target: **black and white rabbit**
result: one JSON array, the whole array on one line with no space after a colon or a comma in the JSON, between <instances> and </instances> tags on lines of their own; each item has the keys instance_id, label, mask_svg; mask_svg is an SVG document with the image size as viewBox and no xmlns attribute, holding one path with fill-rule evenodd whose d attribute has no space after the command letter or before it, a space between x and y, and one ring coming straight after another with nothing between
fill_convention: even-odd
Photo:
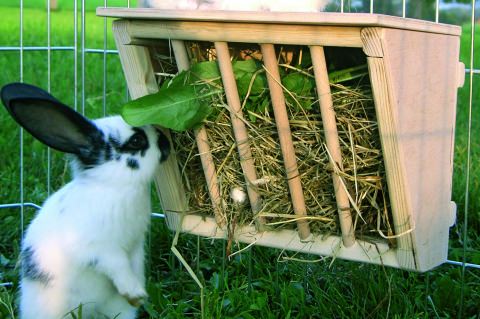
<instances>
[{"instance_id":1,"label":"black and white rabbit","mask_svg":"<svg viewBox=\"0 0 480 319\"><path fill-rule=\"evenodd\" d=\"M169 143L165 135L153 127L131 127L118 116L109 117L91 121L62 103L46 92L34 86L14 82L2 88L1 99L12 117L23 127L41 142L57 150L71 154L73 174L73 180L49 197L26 231L21 250L22 272L20 294L20 317L24 319L60 319L81 306L83 318L135 318L137 308L146 296L144 268L144 241L150 218L150 184L157 167L169 154Z\"/></svg>"}]
</instances>

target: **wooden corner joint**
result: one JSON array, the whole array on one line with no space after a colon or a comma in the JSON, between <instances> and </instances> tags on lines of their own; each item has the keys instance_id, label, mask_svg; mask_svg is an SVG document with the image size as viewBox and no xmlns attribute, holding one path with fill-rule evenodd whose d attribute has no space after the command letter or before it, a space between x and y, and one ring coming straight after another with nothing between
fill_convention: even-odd
<instances>
[{"instance_id":1,"label":"wooden corner joint","mask_svg":"<svg viewBox=\"0 0 480 319\"><path fill-rule=\"evenodd\" d=\"M361 38L363 45L363 50L365 54L369 57L384 57L383 42L383 38L382 40L383 35L382 28L376 27L365 27L367 28L362 28L360 34L361 34Z\"/></svg>"},{"instance_id":2,"label":"wooden corner joint","mask_svg":"<svg viewBox=\"0 0 480 319\"><path fill-rule=\"evenodd\" d=\"M112 29L115 36L116 36L117 46L120 44L123 45L127 45L131 44L133 40L128 30L129 29L130 21L125 19L119 19L121 20L117 20L113 21L112 25Z\"/></svg>"}]
</instances>

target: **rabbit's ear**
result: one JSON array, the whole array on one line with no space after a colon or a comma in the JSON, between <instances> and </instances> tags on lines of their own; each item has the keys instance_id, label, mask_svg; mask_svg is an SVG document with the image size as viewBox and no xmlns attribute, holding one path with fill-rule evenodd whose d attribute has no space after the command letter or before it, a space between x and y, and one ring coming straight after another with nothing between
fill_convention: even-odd
<instances>
[{"instance_id":1,"label":"rabbit's ear","mask_svg":"<svg viewBox=\"0 0 480 319\"><path fill-rule=\"evenodd\" d=\"M89 151L97 140L102 138L102 134L93 123L40 88L31 85L20 83L12 83L3 87L0 94L3 103L13 118L23 127L36 138L45 144L53 148L63 152L77 154L82 154Z\"/></svg>"}]
</instances>

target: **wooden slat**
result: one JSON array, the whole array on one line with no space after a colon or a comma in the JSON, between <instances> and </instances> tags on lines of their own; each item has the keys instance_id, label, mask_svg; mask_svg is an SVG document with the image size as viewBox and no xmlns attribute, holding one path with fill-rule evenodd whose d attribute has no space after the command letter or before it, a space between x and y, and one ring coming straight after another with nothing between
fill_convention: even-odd
<instances>
[{"instance_id":1,"label":"wooden slat","mask_svg":"<svg viewBox=\"0 0 480 319\"><path fill-rule=\"evenodd\" d=\"M208 135L204 126L194 130L195 138L200 157L205 178L216 222L218 226L223 227L227 224L223 213L222 204L222 200L215 166L211 152ZM189 69L190 63L184 41L173 40L171 41L176 63L179 71L183 71Z\"/></svg>"},{"instance_id":2,"label":"wooden slat","mask_svg":"<svg viewBox=\"0 0 480 319\"><path fill-rule=\"evenodd\" d=\"M247 193L254 216L259 227L264 223L264 219L257 216L262 207L262 202L261 198L253 184L257 179L255 164L253 159L249 142L248 133L245 125L236 83L227 42L215 42L215 47L223 84L230 112L232 127L240 159L242 170L246 181Z\"/></svg>"},{"instance_id":3,"label":"wooden slat","mask_svg":"<svg viewBox=\"0 0 480 319\"><path fill-rule=\"evenodd\" d=\"M113 31L129 91L132 98L137 98L158 91L158 86L156 82L149 54L146 48L124 44L130 42L130 36L127 29L127 21L115 21L113 24ZM188 212L188 205L176 158L175 151L172 149L170 156L160 165L155 178L155 182L160 198L163 209L167 216L167 222L172 229L176 229L181 227L179 213ZM170 140L170 135L168 130L163 131Z\"/></svg>"},{"instance_id":4,"label":"wooden slat","mask_svg":"<svg viewBox=\"0 0 480 319\"><path fill-rule=\"evenodd\" d=\"M367 57L372 85L380 137L381 136L382 150L387 176L387 182L388 186L395 231L396 234L405 234L397 238L397 254L400 265L407 269L417 269L414 255L412 237L412 233L405 233L415 227L414 222L411 215L412 211L410 198L408 196L404 165L399 147L397 131L397 120L394 115L396 111L392 109L394 104L394 98L391 86L388 78L384 58Z\"/></svg>"},{"instance_id":5,"label":"wooden slat","mask_svg":"<svg viewBox=\"0 0 480 319\"><path fill-rule=\"evenodd\" d=\"M289 122L281 80L278 68L277 60L273 44L260 44L263 57L263 61L267 76L267 80L270 91L274 113L275 121L278 133L290 194L293 207L295 214L300 217L308 215L307 213L300 176L297 165L296 157ZM309 225L307 221L301 219L297 221L299 237L303 240L309 240L311 236Z\"/></svg>"},{"instance_id":6,"label":"wooden slat","mask_svg":"<svg viewBox=\"0 0 480 319\"><path fill-rule=\"evenodd\" d=\"M153 69L147 48L127 45L131 43L132 38L128 30L129 22L127 21L115 21L113 24L113 31L115 40L119 53L130 96L135 99L148 94L154 93L158 91L158 86L156 82Z\"/></svg>"},{"instance_id":7,"label":"wooden slat","mask_svg":"<svg viewBox=\"0 0 480 319\"><path fill-rule=\"evenodd\" d=\"M283 24L306 25L358 26L363 27L380 27L436 33L447 34L459 36L461 33L461 28L457 26L431 22L427 21L377 14L355 13L322 13L294 12L290 13L284 12L249 12L227 11L205 11L197 10L193 11L185 10L163 10L148 8L97 8L97 15L104 16L121 18L144 19L170 20L189 21L212 21L232 23L254 22L260 24Z\"/></svg>"},{"instance_id":8,"label":"wooden slat","mask_svg":"<svg viewBox=\"0 0 480 319\"><path fill-rule=\"evenodd\" d=\"M170 39L200 41L225 42L269 43L278 44L335 46L354 47L362 47L362 42L360 36L360 27L353 27L347 26L343 27L331 26L299 25L265 24L230 23L194 21L164 21L142 20L131 20L128 28L130 33L133 38L142 39Z\"/></svg>"},{"instance_id":9,"label":"wooden slat","mask_svg":"<svg viewBox=\"0 0 480 319\"><path fill-rule=\"evenodd\" d=\"M343 170L343 164L335 114L331 93L328 72L326 64L324 51L322 47L316 46L312 46L310 49L314 70L317 92L319 99L322 120L327 147L331 156L337 167ZM347 247L353 245L355 241L354 230L350 208L349 199L345 187L342 187L341 177L336 173L332 171L332 177L334 188L336 201L339 217L340 227L342 234L343 244Z\"/></svg>"},{"instance_id":10,"label":"wooden slat","mask_svg":"<svg viewBox=\"0 0 480 319\"><path fill-rule=\"evenodd\" d=\"M249 244L255 243L257 245L282 249L323 256L327 256L360 262L371 263L400 268L397 259L395 249L390 249L386 241L372 242L357 240L353 246L347 248L341 245L342 239L337 236L314 236L311 241L307 242L302 241L295 230L283 230L259 232L252 226L239 226L235 232L233 240ZM205 217L193 215L189 215L184 217L183 230L188 233L210 238L228 239L228 232L225 230L219 230L214 219L210 217Z\"/></svg>"}]
</instances>

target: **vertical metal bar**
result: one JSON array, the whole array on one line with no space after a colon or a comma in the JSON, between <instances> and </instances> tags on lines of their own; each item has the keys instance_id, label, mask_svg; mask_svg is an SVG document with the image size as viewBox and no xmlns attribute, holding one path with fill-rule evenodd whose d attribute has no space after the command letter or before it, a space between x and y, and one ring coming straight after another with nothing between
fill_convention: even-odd
<instances>
[{"instance_id":1,"label":"vertical metal bar","mask_svg":"<svg viewBox=\"0 0 480 319\"><path fill-rule=\"evenodd\" d=\"M341 0L340 5L340 12L343 13L344 11L344 0Z\"/></svg>"},{"instance_id":2,"label":"vertical metal bar","mask_svg":"<svg viewBox=\"0 0 480 319\"><path fill-rule=\"evenodd\" d=\"M50 0L47 0L47 91L51 93L51 5ZM51 149L47 146L47 195L50 196L51 188Z\"/></svg>"},{"instance_id":3,"label":"vertical metal bar","mask_svg":"<svg viewBox=\"0 0 480 319\"><path fill-rule=\"evenodd\" d=\"M463 254L462 258L461 287L461 291L459 311L459 318L463 318L463 313L465 293L465 288L464 290L465 282L466 260L466 253L468 242L468 224L469 202L469 188L470 180L471 158L471 143L472 121L473 97L473 87L474 81L473 72L470 72L469 79L470 88L469 89L469 108L467 142L467 155L466 172L464 214L463 239ZM471 5L471 32L470 65L470 69L474 69L475 39L475 0L472 0Z\"/></svg>"},{"instance_id":4,"label":"vertical metal bar","mask_svg":"<svg viewBox=\"0 0 480 319\"><path fill-rule=\"evenodd\" d=\"M439 21L439 1L441 0L436 0L436 5L435 18L435 22L438 23Z\"/></svg>"},{"instance_id":5,"label":"vertical metal bar","mask_svg":"<svg viewBox=\"0 0 480 319\"><path fill-rule=\"evenodd\" d=\"M74 22L74 109L78 111L78 14L77 16L78 10L78 0L74 0L74 10L73 14Z\"/></svg>"},{"instance_id":6,"label":"vertical metal bar","mask_svg":"<svg viewBox=\"0 0 480 319\"><path fill-rule=\"evenodd\" d=\"M403 0L402 3L402 17L405 18L406 16L406 0Z\"/></svg>"},{"instance_id":7,"label":"vertical metal bar","mask_svg":"<svg viewBox=\"0 0 480 319\"><path fill-rule=\"evenodd\" d=\"M374 10L373 4L374 0L370 0L370 13L374 13L373 9Z\"/></svg>"},{"instance_id":8,"label":"vertical metal bar","mask_svg":"<svg viewBox=\"0 0 480 319\"><path fill-rule=\"evenodd\" d=\"M47 91L50 92L51 90L51 13L50 0L47 0Z\"/></svg>"},{"instance_id":9,"label":"vertical metal bar","mask_svg":"<svg viewBox=\"0 0 480 319\"><path fill-rule=\"evenodd\" d=\"M129 101L130 97L128 87L126 87L126 101ZM127 8L130 8L130 0L127 0Z\"/></svg>"},{"instance_id":10,"label":"vertical metal bar","mask_svg":"<svg viewBox=\"0 0 480 319\"><path fill-rule=\"evenodd\" d=\"M281 81L274 45L272 44L260 44L263 57L263 61L267 76L267 80L273 107L275 120L288 183L293 208L295 213L299 218L297 225L299 237L303 241L309 241L312 236L308 221L300 217L308 215L307 213L304 196L296 159L287 111Z\"/></svg>"},{"instance_id":11,"label":"vertical metal bar","mask_svg":"<svg viewBox=\"0 0 480 319\"><path fill-rule=\"evenodd\" d=\"M102 94L103 100L103 106L102 104L103 112L103 116L107 115L106 114L106 97L107 77L107 71L106 73L107 67L107 17L104 17L104 29L103 33L104 33L103 54L103 92L102 90L103 96ZM108 0L104 0L104 7L106 8L108 5Z\"/></svg>"},{"instance_id":12,"label":"vertical metal bar","mask_svg":"<svg viewBox=\"0 0 480 319\"><path fill-rule=\"evenodd\" d=\"M21 205L20 210L20 226L21 236L23 239L24 227L24 167L24 132L23 128L20 128L20 155L19 153L20 159L20 201ZM24 65L23 67L24 59L24 52L23 45L24 47L23 38L23 29L24 25L23 20L23 0L20 0L20 71L19 69L20 75L20 82L24 82Z\"/></svg>"},{"instance_id":13,"label":"vertical metal bar","mask_svg":"<svg viewBox=\"0 0 480 319\"><path fill-rule=\"evenodd\" d=\"M85 90L86 92L85 83L85 72L86 68L85 59L85 35L86 31L85 26L85 0L82 0L81 5L82 3L81 14L81 83L82 87L81 98L81 110L82 114L85 114Z\"/></svg>"},{"instance_id":14,"label":"vertical metal bar","mask_svg":"<svg viewBox=\"0 0 480 319\"><path fill-rule=\"evenodd\" d=\"M332 158L330 159L341 169L343 169L342 161L342 157L336 120L331 93L328 74L323 47L319 46L312 46L310 49L320 106L322 120L327 147ZM340 176L334 171L332 174L332 178L339 217L340 227L344 246L348 247L352 246L355 242L354 230L347 191L341 185L342 181Z\"/></svg>"},{"instance_id":15,"label":"vertical metal bar","mask_svg":"<svg viewBox=\"0 0 480 319\"><path fill-rule=\"evenodd\" d=\"M260 196L252 183L257 180L257 175L250 147L247 130L245 125L236 83L227 42L215 42L215 47L222 80L226 96L230 111L232 126L239 155L242 169L246 182L247 193L255 219L262 208L262 201ZM258 226L264 223L263 218L257 218Z\"/></svg>"}]
</instances>

